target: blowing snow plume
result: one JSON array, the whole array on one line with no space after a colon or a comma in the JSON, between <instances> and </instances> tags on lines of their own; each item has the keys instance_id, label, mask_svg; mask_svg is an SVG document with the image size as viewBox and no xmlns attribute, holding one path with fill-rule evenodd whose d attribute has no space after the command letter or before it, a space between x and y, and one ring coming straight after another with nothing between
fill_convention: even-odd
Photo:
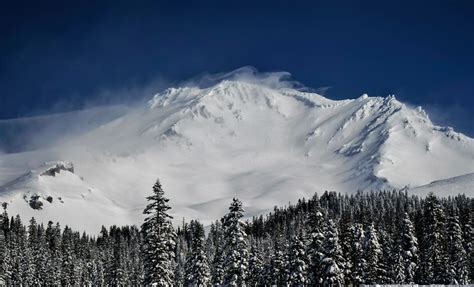
<instances>
[{"instance_id":1,"label":"blowing snow plume","mask_svg":"<svg viewBox=\"0 0 474 287\"><path fill-rule=\"evenodd\" d=\"M216 85L223 81L235 81L261 85L273 89L288 88L301 89L305 87L300 83L291 79L291 74L287 72L259 72L255 67L249 66L245 66L229 72L213 74L203 73L197 76L182 82L179 86L185 86L189 87L192 86L202 88L208 88Z\"/></svg>"},{"instance_id":2,"label":"blowing snow plume","mask_svg":"<svg viewBox=\"0 0 474 287\"><path fill-rule=\"evenodd\" d=\"M0 151L6 153L14 153L48 148L73 139L125 115L132 110L145 104L152 94L165 89L170 86L170 81L162 77L156 77L155 79L139 85L136 84L112 89L100 89L92 96L88 94L83 103L68 101L66 97L62 102L52 105L51 110L29 111L29 116L24 118L0 120Z\"/></svg>"}]
</instances>

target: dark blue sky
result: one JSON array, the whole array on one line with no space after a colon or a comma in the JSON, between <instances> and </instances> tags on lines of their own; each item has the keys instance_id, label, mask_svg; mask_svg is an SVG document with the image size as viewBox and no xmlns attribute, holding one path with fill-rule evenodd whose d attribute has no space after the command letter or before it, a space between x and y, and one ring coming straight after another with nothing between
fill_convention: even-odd
<instances>
[{"instance_id":1,"label":"dark blue sky","mask_svg":"<svg viewBox=\"0 0 474 287\"><path fill-rule=\"evenodd\" d=\"M93 100L104 90L112 91L148 85L156 79L179 81L203 72L215 73L228 71L249 64L262 71L284 70L292 73L293 78L311 87L332 87L325 93L329 98L356 98L366 91L370 95L382 95L394 94L401 100L416 105L423 105L438 123L453 126L458 130L474 136L474 1L464 1L222 1L2 1L0 9L0 118L11 118L47 112L58 106L62 109L76 109ZM101 102L113 101L112 97Z\"/></svg>"}]
</instances>

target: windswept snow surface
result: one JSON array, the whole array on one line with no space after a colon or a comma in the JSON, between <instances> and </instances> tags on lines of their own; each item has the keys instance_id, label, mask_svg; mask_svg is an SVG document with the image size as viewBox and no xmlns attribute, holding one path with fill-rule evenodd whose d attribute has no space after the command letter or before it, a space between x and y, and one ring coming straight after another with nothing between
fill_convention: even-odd
<instances>
[{"instance_id":1,"label":"windswept snow surface","mask_svg":"<svg viewBox=\"0 0 474 287\"><path fill-rule=\"evenodd\" d=\"M474 140L447 128L435 126L421 108L414 109L405 105L392 96L384 98L363 96L353 100L333 101L317 94L257 82L226 79L205 88L191 86L172 88L154 96L147 105L131 109L126 114L70 139L33 151L0 155L0 201L9 202L8 212L39 218L44 221L51 220L96 233L102 224L140 224L145 200L156 178L160 178L173 207L172 212L178 222L184 218L198 218L206 222L217 219L225 213L232 197L237 196L244 202L248 216L259 214L317 192L332 190L344 192L422 186L438 180L474 172ZM58 176L45 178L29 171L45 169L44 162L54 162L66 159L74 164L74 172L62 171ZM59 196L63 201L44 202L42 210L35 210L23 199L24 194L36 194Z\"/></svg>"},{"instance_id":2,"label":"windswept snow surface","mask_svg":"<svg viewBox=\"0 0 474 287\"><path fill-rule=\"evenodd\" d=\"M418 195L424 196L431 192L437 195L442 196L448 196L458 194L464 194L469 197L474 197L474 173L458 176L442 180L435 181L429 184L417 187L410 190L413 194Z\"/></svg>"}]
</instances>

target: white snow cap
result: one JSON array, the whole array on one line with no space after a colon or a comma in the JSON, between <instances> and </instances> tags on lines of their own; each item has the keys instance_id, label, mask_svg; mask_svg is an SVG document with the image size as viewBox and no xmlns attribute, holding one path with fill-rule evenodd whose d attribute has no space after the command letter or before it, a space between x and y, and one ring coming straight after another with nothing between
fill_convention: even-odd
<instances>
[{"instance_id":1,"label":"white snow cap","mask_svg":"<svg viewBox=\"0 0 474 287\"><path fill-rule=\"evenodd\" d=\"M336 101L322 96L289 79L289 73L259 73L247 67L226 74L202 76L156 94L146 105L130 109L127 113L95 129L79 134L65 142L27 152L0 155L0 184L3 188L0 200L10 202L9 212L30 216L33 211L22 198L29 191L62 199L44 203L42 210L35 210L34 215L40 220L55 220L79 229L98 231L102 224L138 224L142 219L142 209L155 181L159 177L169 198L174 218L198 218L206 223L225 214L228 204L234 196L243 202L249 216L264 213L279 205L328 190L344 192L424 186L434 181L446 179L474 172L474 140L450 129L433 125L423 111L401 103L394 97L370 97L365 94L358 98ZM40 166L46 161L56 162L68 158L74 165L53 163L60 171L53 176L24 177L31 170L46 170ZM77 215L85 210L90 216L88 221ZM438 189L447 194L460 191L454 189Z\"/></svg>"}]
</instances>

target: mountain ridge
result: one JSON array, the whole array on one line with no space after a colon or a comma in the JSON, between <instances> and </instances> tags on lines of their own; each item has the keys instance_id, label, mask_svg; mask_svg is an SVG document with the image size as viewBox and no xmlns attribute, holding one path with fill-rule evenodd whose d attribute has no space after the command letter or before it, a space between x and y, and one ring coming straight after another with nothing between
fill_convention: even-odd
<instances>
[{"instance_id":1,"label":"mountain ridge","mask_svg":"<svg viewBox=\"0 0 474 287\"><path fill-rule=\"evenodd\" d=\"M26 153L0 154L0 186L49 161L67 160L74 163L75 173L100 191L110 204L118 223L139 221L144 200L157 176L161 178L175 207L173 212L176 217L198 218L204 221L225 213L226 202L236 195L246 203L251 215L259 214L281 204L327 190L347 192L422 186L434 181L474 172L474 140L449 128L435 126L421 108L411 108L391 96L384 98L364 95L356 99L335 101L312 92L301 91L285 85L277 86L255 81L226 79L205 87L191 86L170 88L152 97L146 105L131 109L125 114L60 143ZM5 193L0 193L0 201L12 201ZM77 226L81 228L97 228L98 222L89 226ZM41 192L41 187L32 185L31 189ZM92 201L90 209L99 209Z\"/></svg>"}]
</instances>

